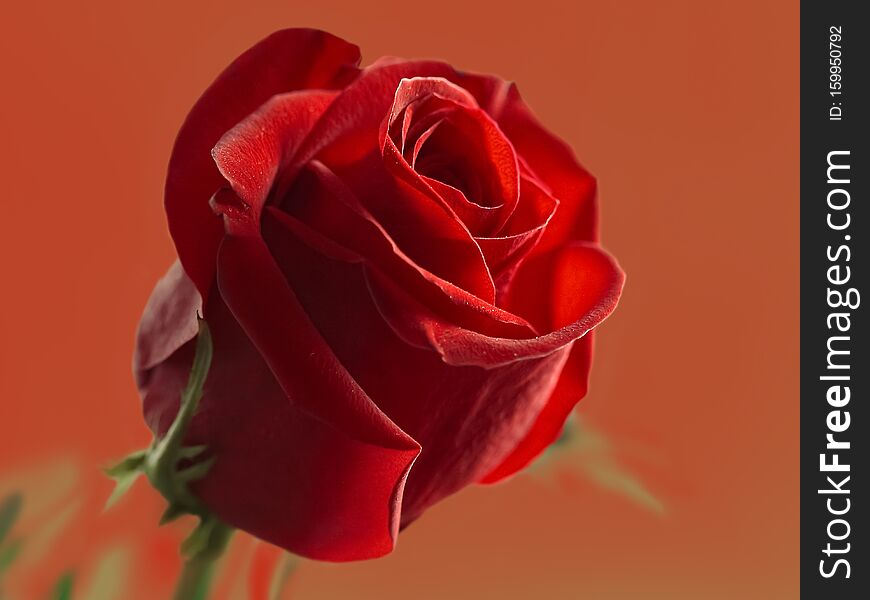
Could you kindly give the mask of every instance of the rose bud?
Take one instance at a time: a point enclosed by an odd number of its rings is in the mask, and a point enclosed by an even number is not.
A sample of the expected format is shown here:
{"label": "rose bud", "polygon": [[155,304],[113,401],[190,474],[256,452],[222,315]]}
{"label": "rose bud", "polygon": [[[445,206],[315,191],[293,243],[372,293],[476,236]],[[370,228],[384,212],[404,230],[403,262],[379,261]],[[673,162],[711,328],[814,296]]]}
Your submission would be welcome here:
{"label": "rose bud", "polygon": [[597,242],[596,184],[565,143],[541,126],[524,103],[515,86],[496,77],[461,72],[442,62],[383,59],[359,69],[359,48],[320,30],[294,29],[275,33],[237,58],[198,99],[178,134],[168,169],[164,202],[179,260],[157,284],[140,323],[134,366],[146,421],[155,435],[162,435],[174,420],[193,357],[199,310],[210,327],[215,349],[199,409],[189,426],[184,443],[206,446],[214,464],[191,490],[222,521],[304,557],[338,561],[372,558],[391,552],[399,531],[432,505],[472,483],[500,481],[523,468],[557,438],[569,413],[587,391],[593,330],[614,309],[623,285],[623,272]]}

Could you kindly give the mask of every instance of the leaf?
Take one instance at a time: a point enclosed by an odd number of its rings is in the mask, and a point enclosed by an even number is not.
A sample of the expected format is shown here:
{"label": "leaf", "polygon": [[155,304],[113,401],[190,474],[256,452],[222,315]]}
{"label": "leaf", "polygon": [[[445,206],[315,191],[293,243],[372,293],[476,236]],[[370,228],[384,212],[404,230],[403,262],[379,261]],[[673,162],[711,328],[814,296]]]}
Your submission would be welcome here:
{"label": "leaf", "polygon": [[67,572],[57,582],[49,598],[51,600],[71,600],[74,580],[74,572]]}
{"label": "leaf", "polygon": [[198,524],[182,543],[181,552],[189,561],[215,558],[221,555],[229,542],[234,530],[231,526],[227,525],[211,514],[201,517]]}
{"label": "leaf", "polygon": [[173,521],[186,514],[190,514],[183,506],[173,503],[168,505],[161,517],[158,525],[164,525]]}
{"label": "leaf", "polygon": [[132,486],[141,473],[136,471],[114,477],[116,484],[111,494],[105,504],[103,510],[106,511],[112,508],[126,493]]}
{"label": "leaf", "polygon": [[278,567],[274,571],[269,590],[269,600],[280,600],[292,576],[300,565],[301,560],[297,555],[286,552],[282,554]]}
{"label": "leaf", "polygon": [[133,553],[132,548],[125,545],[117,545],[104,550],[91,572],[88,587],[84,589],[79,588],[79,597],[85,600],[125,600],[132,597],[137,597],[130,588],[130,575]]}
{"label": "leaf", "polygon": [[25,500],[26,510],[33,520],[40,521],[40,516],[54,509],[57,503],[61,502],[80,489],[81,473],[82,469],[80,463],[68,457],[62,457],[35,464],[25,465],[0,473],[0,505],[7,495],[15,491],[20,492]]}
{"label": "leaf", "polygon": [[567,422],[561,436],[533,466],[532,472],[545,475],[562,466],[570,466],[592,483],[603,489],[616,493],[657,514],[664,514],[665,506],[644,484],[638,476],[626,469],[618,459],[610,441],[603,433],[594,428],[586,421],[580,423],[572,420]]}
{"label": "leaf", "polygon": [[0,504],[0,544],[2,544],[18,517],[21,511],[23,500],[22,494],[16,492],[6,497]]}
{"label": "leaf", "polygon": [[214,463],[215,458],[213,457],[176,472],[177,480],[186,484],[198,480],[205,476]]}
{"label": "leaf", "polygon": [[148,450],[142,450],[130,454],[115,465],[104,470],[105,473],[116,481],[116,485],[112,493],[105,503],[103,511],[106,511],[116,504],[130,488],[143,471],[148,454]]}
{"label": "leaf", "polygon": [[23,544],[23,540],[14,540],[1,546],[0,547],[0,576],[13,563],[20,553]]}
{"label": "leaf", "polygon": [[184,541],[181,548],[182,553],[185,557],[184,567],[173,596],[173,600],[206,600],[217,561],[223,554],[232,536],[234,529],[220,521],[212,515],[201,517],[199,524]]}
{"label": "leaf", "polygon": [[147,456],[148,450],[140,450],[129,455],[113,466],[104,469],[104,471],[109,477],[118,478],[133,472],[137,472],[141,471]]}
{"label": "leaf", "polygon": [[204,549],[208,547],[211,537],[212,531],[216,523],[215,519],[201,519],[199,523],[190,534],[186,537],[181,546],[181,552],[184,557],[193,557],[201,553]]}
{"label": "leaf", "polygon": [[104,510],[111,508],[133,484],[140,474],[145,474],[151,485],[165,498],[169,505],[161,518],[161,524],[166,523],[185,513],[201,515],[207,512],[188,488],[188,483],[202,478],[212,466],[214,459],[210,458],[179,468],[180,462],[196,460],[206,449],[205,445],[182,446],[188,425],[197,409],[211,362],[213,350],[209,329],[204,320],[199,319],[199,331],[196,344],[196,350],[188,381],[181,395],[178,413],[166,433],[159,439],[155,439],[149,448],[132,453],[116,464],[106,469],[105,473],[116,480],[116,486],[107,501]]}
{"label": "leaf", "polygon": [[214,464],[214,456],[199,460],[206,447],[201,445],[183,446],[189,424],[197,411],[211,362],[213,350],[208,325],[200,318],[195,354],[187,383],[181,394],[178,412],[164,435],[155,439],[147,449],[133,453],[105,472],[118,482],[107,503],[107,508],[117,501],[140,474],[144,474],[153,488],[168,502],[160,521],[161,526],[186,514],[197,516],[200,522],[182,543],[181,551],[187,560],[174,598],[181,600],[205,599],[215,562],[225,549],[232,535],[233,529],[213,516],[189,488],[189,483],[202,478]]}
{"label": "leaf", "polygon": [[55,506],[51,511],[47,511],[40,516],[39,527],[28,534],[26,551],[21,555],[17,568],[36,568],[38,564],[54,551],[55,544],[74,522],[85,503],[85,498],[81,496],[73,496],[60,505]]}
{"label": "leaf", "polygon": [[178,454],[179,459],[193,459],[203,452],[207,447],[206,445],[196,445],[194,446],[186,446],[179,449]]}

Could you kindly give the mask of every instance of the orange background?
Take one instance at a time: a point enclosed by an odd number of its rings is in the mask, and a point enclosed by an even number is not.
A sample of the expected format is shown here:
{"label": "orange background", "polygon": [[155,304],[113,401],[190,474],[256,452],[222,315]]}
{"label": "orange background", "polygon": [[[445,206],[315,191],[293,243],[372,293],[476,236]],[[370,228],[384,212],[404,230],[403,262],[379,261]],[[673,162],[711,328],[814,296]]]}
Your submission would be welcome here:
{"label": "orange background", "polygon": [[[785,1],[531,2],[482,6],[467,0],[352,2],[108,2],[84,3],[18,3],[5,7],[0,45],[3,192],[0,243],[0,371],[0,493],[16,487],[27,493],[20,528],[25,550],[3,580],[11,598],[41,598],[63,570],[75,568],[77,596],[126,598],[164,598],[179,568],[174,547],[188,525],[156,529],[161,501],[141,481],[115,510],[99,514],[111,486],[96,468],[150,441],[139,413],[130,367],[134,329],[152,285],[174,258],[160,202],[165,167],[176,130],[199,93],[234,56],[275,29],[290,26],[319,26],[362,46],[365,63],[383,54],[444,58],[467,70],[493,72],[516,82],[541,120],[569,141],[600,182],[603,240],[629,274],[619,310],[601,327],[591,393],[582,404],[581,425],[598,432],[590,460],[589,448],[501,486],[470,489],[436,507],[402,535],[396,553],[380,561],[343,565],[303,563],[292,576],[287,598],[345,598],[772,599],[798,596],[798,3]],[[266,569],[274,558],[248,538],[238,537],[220,582],[222,597],[243,598],[256,579],[243,573]]]}

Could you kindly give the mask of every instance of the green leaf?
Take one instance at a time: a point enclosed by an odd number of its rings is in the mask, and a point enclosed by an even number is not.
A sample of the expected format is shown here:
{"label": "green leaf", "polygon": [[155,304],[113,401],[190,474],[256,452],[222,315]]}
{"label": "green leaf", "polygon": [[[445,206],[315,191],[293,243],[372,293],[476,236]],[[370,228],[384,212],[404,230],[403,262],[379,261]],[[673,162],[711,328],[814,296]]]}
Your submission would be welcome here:
{"label": "green leaf", "polygon": [[181,553],[190,560],[199,560],[219,556],[226,546],[233,532],[233,528],[225,524],[212,514],[201,518],[197,526],[181,544]]}
{"label": "green leaf", "polygon": [[132,472],[140,472],[146,459],[148,452],[147,450],[140,450],[129,455],[113,466],[104,469],[104,471],[109,477],[117,479],[126,475]]}
{"label": "green leaf", "polygon": [[176,472],[176,476],[179,481],[186,484],[197,480],[203,478],[214,463],[215,457],[212,457],[208,459],[195,464],[182,470]]}
{"label": "green leaf", "polygon": [[601,488],[614,492],[660,515],[665,512],[665,505],[648,490],[640,478],[623,466],[609,440],[603,433],[594,428],[585,420],[580,424],[569,421],[564,428],[561,437],[533,464],[533,471],[544,475],[556,465],[572,467],[588,480]]}
{"label": "green leaf", "polygon": [[285,552],[281,558],[278,566],[273,573],[269,589],[269,600],[280,600],[292,576],[300,565],[301,559],[297,556],[293,554]]}
{"label": "green leaf", "polygon": [[223,523],[211,514],[201,518],[199,524],[182,544],[182,552],[185,556],[184,567],[172,600],[206,600],[217,561],[225,550],[233,534],[233,528]]}
{"label": "green leaf", "polygon": [[71,600],[74,580],[74,572],[67,572],[59,579],[49,597],[50,600]]}
{"label": "green leaf", "polygon": [[159,522],[160,525],[164,525],[173,521],[186,514],[189,514],[187,510],[182,506],[170,503],[162,515]]}
{"label": "green leaf", "polygon": [[149,448],[135,452],[104,471],[116,481],[116,486],[106,503],[105,510],[114,505],[133,484],[139,475],[144,473],[153,487],[166,499],[169,505],[161,520],[161,524],[172,520],[185,513],[202,516],[208,513],[188,488],[189,483],[203,477],[213,464],[214,458],[203,460],[179,470],[179,462],[197,460],[206,449],[205,445],[182,446],[188,425],[197,409],[211,362],[213,350],[209,329],[204,320],[199,319],[199,331],[196,343],[196,350],[188,381],[181,395],[178,413],[166,433],[151,444]]}
{"label": "green leaf", "polygon": [[103,510],[106,511],[113,507],[126,493],[132,486],[138,478],[141,472],[137,471],[133,471],[114,477],[116,484],[110,496],[106,502]]}
{"label": "green leaf", "polygon": [[23,544],[23,540],[14,540],[0,546],[0,576],[13,563],[20,553]]}
{"label": "green leaf", "polygon": [[196,445],[194,446],[186,446],[179,449],[178,454],[179,459],[194,459],[204,451],[208,447],[204,445]]}
{"label": "green leaf", "polygon": [[2,544],[18,517],[21,511],[23,503],[23,498],[21,494],[16,492],[4,498],[0,506],[0,544]]}
{"label": "green leaf", "polygon": [[130,488],[143,471],[148,454],[148,450],[140,450],[129,455],[115,465],[105,469],[104,472],[116,481],[116,485],[112,493],[105,503],[103,511],[106,511],[116,504]]}
{"label": "green leaf", "polygon": [[208,547],[212,532],[216,523],[215,519],[202,519],[190,534],[186,537],[181,546],[181,552],[184,557],[193,557],[203,552],[204,549]]}
{"label": "green leaf", "polygon": [[189,484],[203,477],[213,465],[215,457],[199,460],[206,447],[201,445],[183,446],[189,423],[197,411],[212,358],[213,349],[209,329],[204,320],[199,319],[199,332],[197,337],[195,354],[188,381],[181,395],[179,409],[174,420],[163,436],[153,441],[149,448],[132,454],[105,472],[117,480],[117,485],[106,506],[111,505],[128,489],[139,474],[145,474],[152,487],[162,495],[168,504],[160,520],[161,526],[185,514],[197,515],[199,523],[182,544],[181,551],[186,558],[185,566],[174,596],[175,600],[205,600],[215,563],[224,551],[232,535],[233,528],[223,523],[209,512],[189,489]]}

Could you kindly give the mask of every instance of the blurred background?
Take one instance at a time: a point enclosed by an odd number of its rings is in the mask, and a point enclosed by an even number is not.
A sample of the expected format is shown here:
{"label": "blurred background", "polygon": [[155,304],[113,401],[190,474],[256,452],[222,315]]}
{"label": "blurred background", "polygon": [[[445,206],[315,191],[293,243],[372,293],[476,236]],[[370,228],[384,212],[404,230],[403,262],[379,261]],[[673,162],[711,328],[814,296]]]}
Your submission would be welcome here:
{"label": "blurred background", "polygon": [[621,2],[555,1],[476,3],[461,0],[340,2],[263,1],[95,2],[16,3],[5,7],[0,44],[3,197],[0,263],[0,500],[17,490],[24,496],[19,515],[0,546],[0,598],[15,600],[44,599],[69,573],[76,600],[166,598],[181,567],[176,547],[191,523],[157,528],[163,501],[142,481],[110,512],[101,512],[112,485],[99,469],[149,441],[129,367],[136,323],[153,284],[175,257],[162,210],[162,183],[173,138],[189,107],[220,70],[243,50],[275,29],[291,26],[322,27],[361,46],[365,64],[383,54],[443,58],[466,70],[492,72],[515,81],[540,120],[567,140],[599,180],[603,242],[629,274],[620,308],[600,329],[591,392],[580,407],[573,438],[531,471],[499,486],[471,488],[442,503],[402,534],[396,552],[382,560],[344,565],[287,562],[278,552],[245,536],[237,536],[220,572],[217,598],[265,600],[289,572],[282,598],[441,599],[489,597],[567,599],[778,599],[798,596],[798,216],[798,3],[774,0]]}

